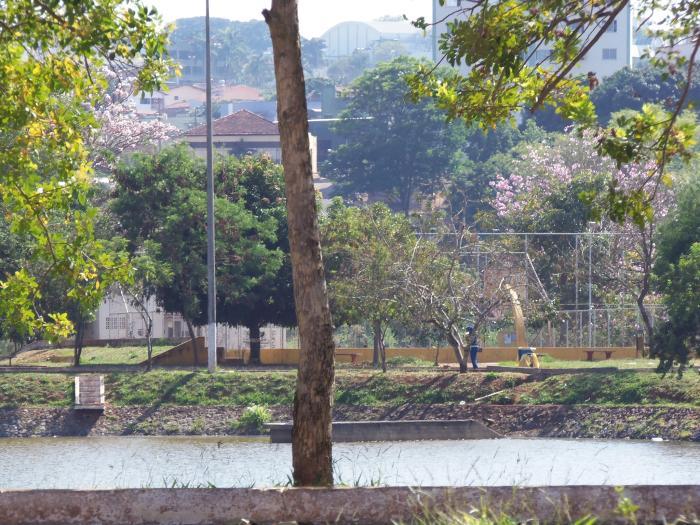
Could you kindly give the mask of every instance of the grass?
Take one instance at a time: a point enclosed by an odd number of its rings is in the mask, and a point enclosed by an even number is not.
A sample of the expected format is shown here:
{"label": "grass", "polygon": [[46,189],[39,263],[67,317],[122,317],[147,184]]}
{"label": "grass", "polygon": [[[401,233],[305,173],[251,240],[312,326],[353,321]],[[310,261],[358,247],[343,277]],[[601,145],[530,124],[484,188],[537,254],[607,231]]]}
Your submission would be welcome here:
{"label": "grass", "polygon": [[[147,360],[147,348],[143,346],[125,346],[123,347],[85,347],[82,352],[81,359],[81,364],[88,365],[113,365],[120,364],[135,365]],[[60,348],[25,352],[21,354],[11,361],[13,365],[56,366],[71,366],[73,357],[73,348]],[[173,345],[153,346],[153,356],[158,355],[170,349]],[[0,361],[0,365],[9,365],[8,359]]]}
{"label": "grass", "polygon": [[[428,405],[432,404],[472,402],[477,398],[496,393],[482,402],[496,404],[564,404],[668,406],[700,407],[700,374],[687,372],[681,379],[644,372],[622,371],[612,374],[583,374],[559,375],[536,381],[523,374],[497,373],[469,374],[395,371],[384,374],[378,372],[339,370],[336,375],[336,403],[342,405],[391,407],[406,404]],[[105,375],[107,402],[115,406],[254,406],[292,405],[296,379],[296,371],[268,372],[244,372],[224,371],[213,373],[158,369],[147,373],[114,373]],[[73,401],[73,377],[65,374],[0,373],[0,407],[35,406],[70,406]]]}
{"label": "grass", "polygon": [[[658,360],[628,358],[626,359],[617,359],[590,361],[578,360],[574,361],[570,360],[558,360],[548,356],[543,356],[539,358],[541,368],[586,368],[615,367],[621,369],[655,369],[658,365]],[[498,362],[499,366],[519,367],[519,363],[515,361]]]}
{"label": "grass", "polygon": [[553,376],[539,382],[529,384],[527,389],[516,398],[516,402],[522,404],[554,404],[639,405],[700,406],[700,375],[696,373],[687,373],[680,379],[674,376],[663,377],[657,374],[641,373],[630,371],[622,371],[614,374],[582,374]]}

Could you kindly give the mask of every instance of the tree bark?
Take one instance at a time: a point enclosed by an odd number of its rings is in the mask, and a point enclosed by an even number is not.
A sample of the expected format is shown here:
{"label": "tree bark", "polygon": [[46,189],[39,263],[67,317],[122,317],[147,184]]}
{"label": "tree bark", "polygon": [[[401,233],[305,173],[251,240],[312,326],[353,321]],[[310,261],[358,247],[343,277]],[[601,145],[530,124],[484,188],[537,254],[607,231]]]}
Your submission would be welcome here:
{"label": "tree bark", "polygon": [[84,331],[84,323],[82,314],[76,324],[76,329],[77,327],[74,343],[74,355],[73,366],[79,366],[83,347]]}
{"label": "tree bark", "polygon": [[448,341],[450,345],[453,349],[458,362],[459,366],[460,373],[466,373],[468,369],[463,346],[460,342],[452,333],[448,333]]}
{"label": "tree bark", "polygon": [[147,351],[147,371],[152,371],[152,356],[153,352],[152,339],[152,335],[153,323],[151,318],[149,314],[146,321],[146,329]]}
{"label": "tree bark", "polygon": [[[192,323],[189,319],[185,318],[186,325],[188,329],[188,334],[189,332],[191,342],[191,346],[193,350],[193,365],[196,369],[199,365],[198,351],[196,343],[196,338],[193,327]],[[210,341],[209,344],[212,344]],[[216,344],[214,341],[213,344]]]}
{"label": "tree bark", "polygon": [[249,338],[250,356],[249,363],[253,365],[259,365],[261,362],[261,333],[260,326],[254,323],[247,327],[249,331]]}
{"label": "tree bark", "polygon": [[381,327],[381,321],[374,321],[373,324],[373,367],[378,368],[380,360],[380,349]]}
{"label": "tree bark", "polygon": [[333,484],[331,435],[335,348],[322,259],[308,132],[308,119],[302,63],[296,0],[272,0],[271,9],[262,11],[272,37],[277,96],[277,108],[286,190],[290,248],[296,311],[299,331],[300,353],[293,413],[292,450],[294,483],[298,486],[318,485],[329,486]]}

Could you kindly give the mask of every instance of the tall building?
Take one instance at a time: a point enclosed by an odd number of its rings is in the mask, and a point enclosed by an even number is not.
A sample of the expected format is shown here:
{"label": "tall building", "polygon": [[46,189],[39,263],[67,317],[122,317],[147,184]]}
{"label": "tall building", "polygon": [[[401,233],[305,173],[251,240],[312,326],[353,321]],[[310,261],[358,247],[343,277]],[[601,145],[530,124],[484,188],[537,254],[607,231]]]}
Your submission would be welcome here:
{"label": "tall building", "polygon": [[[573,70],[573,74],[586,74],[591,71],[601,80],[626,67],[633,67],[635,60],[639,55],[634,42],[634,9],[628,4],[616,18],[608,29]],[[441,6],[439,0],[433,0],[433,21],[435,25],[433,35],[433,60],[438,61],[441,57],[439,46],[439,39],[441,34],[447,31],[447,23],[460,15],[459,11],[462,6],[462,0],[446,0],[445,5]],[[551,53],[551,49],[539,49],[534,54],[532,60],[537,63],[545,61]],[[465,0],[464,5],[470,5]]]}

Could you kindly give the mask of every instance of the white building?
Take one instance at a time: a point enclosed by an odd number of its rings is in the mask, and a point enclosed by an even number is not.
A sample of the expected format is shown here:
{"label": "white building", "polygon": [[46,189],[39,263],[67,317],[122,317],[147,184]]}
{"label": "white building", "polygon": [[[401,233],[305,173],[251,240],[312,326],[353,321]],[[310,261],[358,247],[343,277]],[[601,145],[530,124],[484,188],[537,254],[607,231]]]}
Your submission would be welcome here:
{"label": "white building", "polygon": [[422,31],[413,26],[410,22],[402,19],[389,19],[368,22],[352,21],[342,22],[333,26],[324,33],[321,38],[325,41],[326,47],[324,53],[327,58],[332,60],[352,55],[355,50],[369,50],[373,44],[385,41],[393,41],[399,43],[405,48],[408,55],[420,58],[430,58],[430,40],[422,35]]}
{"label": "white building", "polygon": [[[616,18],[606,32],[601,37],[571,73],[580,75],[594,72],[600,81],[625,67],[633,67],[635,60],[640,56],[634,41],[634,9],[628,4]],[[441,34],[447,31],[447,23],[459,15],[462,0],[446,0],[445,5],[441,6],[439,0],[433,0],[433,20],[435,24],[433,36],[433,59],[437,62],[441,57],[438,42]],[[551,54],[551,50],[542,49],[536,51],[533,57],[533,61],[538,63],[544,60]],[[464,2],[465,7],[472,4]]]}
{"label": "white building", "polygon": [[[144,339],[146,325],[139,309],[134,305],[130,296],[115,290],[107,295],[99,307],[94,321],[86,327],[85,340],[115,341]],[[180,314],[164,312],[157,304],[154,296],[148,300],[147,308],[153,322],[152,339],[179,339],[190,338],[186,323]],[[221,324],[217,326],[217,346],[227,349],[248,349],[250,344],[248,329],[244,327],[236,327]],[[262,335],[261,348],[286,348],[286,329],[268,324],[261,328]],[[195,335],[206,337],[206,327],[194,327]]]}

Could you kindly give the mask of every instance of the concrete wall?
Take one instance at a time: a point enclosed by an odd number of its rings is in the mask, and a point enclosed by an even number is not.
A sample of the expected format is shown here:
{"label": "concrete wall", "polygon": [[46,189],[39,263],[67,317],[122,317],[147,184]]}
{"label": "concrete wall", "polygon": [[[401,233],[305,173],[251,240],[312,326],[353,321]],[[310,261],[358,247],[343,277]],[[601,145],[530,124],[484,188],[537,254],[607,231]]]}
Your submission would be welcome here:
{"label": "concrete wall", "polygon": [[621,495],[610,486],[579,486],[528,488],[507,487],[427,487],[415,489],[411,487],[245,489],[132,489],[99,491],[37,490],[0,492],[0,519],[3,525],[72,525],[94,523],[105,525],[163,525],[167,524],[220,525],[245,522],[262,523],[296,522],[376,525],[397,522],[408,522],[419,515],[433,515],[437,511],[488,511],[491,517],[500,517],[501,513],[512,516],[518,523],[535,519],[539,522],[568,523],[590,515],[599,518],[599,523],[621,522],[618,507],[621,497],[626,497],[639,507],[635,514],[636,522],[674,522],[683,517],[684,524],[697,520],[700,507],[700,485],[679,486],[628,486]]}
{"label": "concrete wall", "polygon": [[[400,421],[372,421],[350,422],[334,422],[332,426],[333,442],[391,441],[420,440],[436,440],[489,439],[501,437],[498,433],[490,429],[480,422],[472,420],[404,420]],[[292,443],[292,423],[274,423],[267,425],[270,431],[270,439],[272,443]]]}
{"label": "concrete wall", "polygon": [[[430,348],[387,348],[387,358],[400,357],[412,357],[434,362],[437,352],[439,364],[457,363],[454,352],[451,348],[442,348],[438,350]],[[299,349],[273,349],[261,349],[261,363],[269,365],[296,365],[298,361]],[[564,360],[585,360],[587,347],[540,347],[536,349],[538,354],[546,354],[554,358]],[[487,347],[478,356],[479,361],[485,363],[492,363],[517,360],[517,347]],[[343,363],[350,363],[352,358],[349,354],[357,354],[356,362],[372,362],[373,348],[337,348],[336,361]],[[627,359],[636,357],[636,349],[632,347],[602,347],[591,349],[598,350],[613,351],[612,359]],[[248,349],[233,353],[227,352],[231,357],[243,357],[247,363],[249,355]],[[599,360],[603,354],[595,354],[594,359]]]}
{"label": "concrete wall", "polygon": [[[192,350],[192,341],[188,340],[153,358],[153,364],[160,366],[194,366],[195,363],[194,354]],[[204,337],[195,337],[198,366],[207,366],[207,349],[204,343]],[[217,349],[217,362],[223,358],[223,349]]]}

